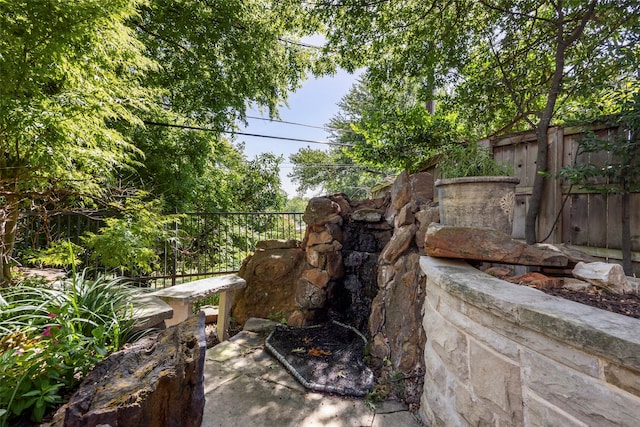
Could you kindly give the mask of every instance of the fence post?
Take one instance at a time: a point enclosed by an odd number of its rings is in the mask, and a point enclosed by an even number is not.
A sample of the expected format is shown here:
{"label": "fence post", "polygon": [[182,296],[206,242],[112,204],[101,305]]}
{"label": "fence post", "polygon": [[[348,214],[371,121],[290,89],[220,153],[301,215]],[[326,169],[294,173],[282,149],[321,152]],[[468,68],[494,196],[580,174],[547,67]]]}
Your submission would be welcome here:
{"label": "fence post", "polygon": [[[172,287],[176,285],[177,268],[177,259],[178,245],[177,240],[178,242],[179,224],[176,218],[174,221],[174,238],[171,245],[172,251],[172,266],[171,283]],[[178,211],[177,207],[174,207],[174,214],[177,215]]]}

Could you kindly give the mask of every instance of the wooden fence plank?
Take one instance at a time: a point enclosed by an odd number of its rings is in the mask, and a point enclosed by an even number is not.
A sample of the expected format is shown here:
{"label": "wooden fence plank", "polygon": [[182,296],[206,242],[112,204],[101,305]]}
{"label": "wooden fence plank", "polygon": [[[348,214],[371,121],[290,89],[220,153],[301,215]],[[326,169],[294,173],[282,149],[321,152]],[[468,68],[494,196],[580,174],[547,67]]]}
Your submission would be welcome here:
{"label": "wooden fence plank", "polygon": [[[588,210],[587,223],[588,245],[598,247],[607,247],[607,230],[605,225],[607,224],[607,206],[606,197],[600,194],[590,194],[588,197]],[[592,220],[595,218],[600,218],[600,222]]]}

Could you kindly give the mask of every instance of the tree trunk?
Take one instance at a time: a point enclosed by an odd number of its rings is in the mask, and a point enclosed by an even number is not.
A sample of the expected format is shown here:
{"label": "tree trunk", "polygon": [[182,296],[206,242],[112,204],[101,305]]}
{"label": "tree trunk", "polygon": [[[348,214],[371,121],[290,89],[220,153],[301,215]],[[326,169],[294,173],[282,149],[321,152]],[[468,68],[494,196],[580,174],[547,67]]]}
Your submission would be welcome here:
{"label": "tree trunk", "polygon": [[18,202],[9,198],[8,202],[1,211],[0,222],[0,236],[1,240],[0,245],[0,287],[9,287],[11,279],[12,255],[15,243],[17,231],[17,225],[19,217]]}
{"label": "tree trunk", "polygon": [[537,242],[537,220],[541,209],[544,187],[545,173],[547,170],[548,136],[548,122],[538,124],[536,132],[538,149],[537,148],[536,173],[532,189],[532,193],[525,219],[525,238],[527,244],[533,244]]}

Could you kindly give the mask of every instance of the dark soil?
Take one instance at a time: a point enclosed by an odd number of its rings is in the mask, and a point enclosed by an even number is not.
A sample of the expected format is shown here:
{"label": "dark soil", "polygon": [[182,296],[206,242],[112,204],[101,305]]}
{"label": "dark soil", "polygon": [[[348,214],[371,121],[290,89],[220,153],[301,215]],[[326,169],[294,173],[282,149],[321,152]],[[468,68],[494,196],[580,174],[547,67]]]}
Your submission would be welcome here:
{"label": "dark soil", "polygon": [[587,305],[627,316],[640,319],[640,294],[631,293],[623,294],[614,294],[595,289],[583,291],[578,291],[560,288],[554,289],[539,289],[547,294],[556,296]]}
{"label": "dark soil", "polygon": [[267,339],[265,348],[278,359],[304,386],[316,391],[352,396],[364,396],[374,385],[374,373],[364,364],[365,339],[352,329],[336,322],[329,322],[321,325],[309,327],[291,327],[279,325]]}

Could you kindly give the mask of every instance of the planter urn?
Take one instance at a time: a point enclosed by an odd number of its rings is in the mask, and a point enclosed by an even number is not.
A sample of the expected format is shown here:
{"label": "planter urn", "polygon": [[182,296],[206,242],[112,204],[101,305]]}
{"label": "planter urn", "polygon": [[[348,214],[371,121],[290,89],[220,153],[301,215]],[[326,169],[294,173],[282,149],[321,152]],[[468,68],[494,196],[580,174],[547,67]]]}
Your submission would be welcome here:
{"label": "planter urn", "polygon": [[443,225],[467,227],[480,227],[496,229],[510,235],[512,234],[515,203],[515,187],[519,182],[519,178],[510,176],[476,176],[472,177],[438,179],[435,184],[438,192],[440,216],[440,221]]}

